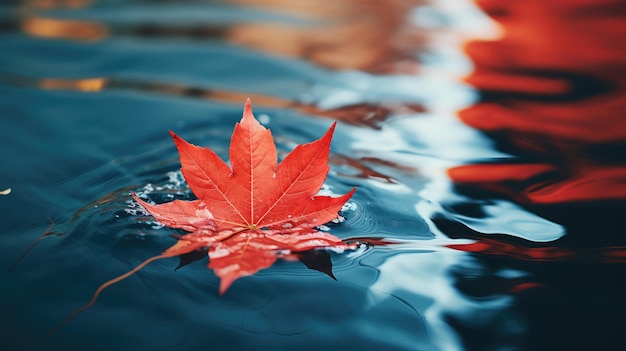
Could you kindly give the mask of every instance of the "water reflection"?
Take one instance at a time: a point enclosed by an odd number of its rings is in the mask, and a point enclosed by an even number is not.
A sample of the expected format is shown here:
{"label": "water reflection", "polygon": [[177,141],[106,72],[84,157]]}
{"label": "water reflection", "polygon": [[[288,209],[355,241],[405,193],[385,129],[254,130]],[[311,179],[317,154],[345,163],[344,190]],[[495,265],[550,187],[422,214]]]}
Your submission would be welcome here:
{"label": "water reflection", "polygon": [[23,19],[21,23],[21,27],[24,32],[32,36],[49,39],[63,39],[87,41],[98,41],[108,36],[108,29],[102,24],[92,22],[71,20],[67,20],[33,17]]}
{"label": "water reflection", "polygon": [[[206,7],[207,15],[204,20],[189,24],[182,22],[163,23],[162,11],[167,11],[172,15],[184,10],[184,2],[179,6],[166,4],[153,8],[140,17],[133,18],[131,22],[107,18],[101,21],[86,21],[54,18],[41,15],[24,17],[21,23],[22,30],[32,36],[47,38],[96,41],[111,36],[166,37],[195,38],[205,40],[222,40],[256,50],[305,60],[328,68],[340,70],[357,70],[383,73],[413,73],[420,69],[413,57],[418,48],[427,46],[427,37],[411,23],[408,15],[416,6],[425,4],[426,0],[397,0],[384,2],[368,0],[337,1],[312,4],[305,1],[280,1],[237,0],[226,3],[227,7],[236,7],[256,9],[255,21],[236,22],[225,17],[213,23],[206,24],[212,7]],[[39,0],[26,2],[23,7],[39,9],[88,7],[88,1],[52,1]]]}
{"label": "water reflection", "polygon": [[[622,271],[625,254],[620,215],[626,200],[626,167],[623,156],[626,144],[626,125],[621,112],[626,106],[625,46],[622,39],[625,33],[626,6],[618,1],[541,2],[537,1],[510,2],[477,0],[477,4],[502,26],[503,36],[494,40],[477,40],[467,44],[466,51],[476,67],[466,80],[480,91],[481,100],[457,113],[463,122],[481,131],[492,140],[498,149],[511,155],[507,160],[495,159],[449,167],[447,173],[454,183],[456,193],[470,200],[463,203],[447,203],[448,210],[435,215],[433,221],[437,229],[453,237],[475,239],[474,243],[449,245],[455,249],[475,253],[474,257],[487,264],[506,264],[531,276],[521,287],[513,290],[518,296],[511,305],[529,328],[519,343],[526,349],[538,350],[563,349],[612,348],[621,338],[613,327],[621,322],[611,309],[624,310],[624,285],[614,281],[616,272]],[[489,215],[484,207],[485,199],[488,203],[510,201],[550,222],[562,225],[565,236],[544,244],[537,243],[536,237],[507,236],[504,230],[490,232],[472,225]],[[461,328],[457,328],[469,346],[473,337]]]}
{"label": "water reflection", "polygon": [[265,23],[249,23],[232,27],[227,35],[230,42],[271,53],[300,58],[334,69],[345,69],[373,72],[415,72],[418,68],[413,56],[418,46],[426,44],[426,37],[411,24],[407,14],[418,5],[424,4],[426,0],[396,0],[383,2],[374,0],[337,1],[312,4],[306,1],[275,0],[270,2],[259,0],[237,0],[236,3],[254,6],[262,9],[295,14],[317,21],[309,25],[281,25]]}
{"label": "water reflection", "polygon": [[516,3],[507,5],[488,1],[477,2],[504,27],[503,36],[496,40],[470,42],[465,49],[477,67],[466,80],[481,90],[481,101],[459,112],[460,120],[482,131],[494,141],[499,149],[515,156],[506,162],[472,163],[449,168],[448,174],[454,181],[458,192],[472,196],[477,195],[510,199],[542,216],[567,227],[568,234],[563,240],[574,246],[589,244],[596,246],[621,243],[614,229],[620,225],[617,213],[626,198],[626,168],[622,155],[626,145],[626,126],[620,112],[626,105],[626,78],[624,71],[625,48],[620,39],[625,29],[618,25],[624,18],[623,6],[611,1],[563,4],[556,17],[553,7],[533,2]]}
{"label": "water reflection", "polygon": [[[350,124],[367,126],[376,129],[380,129],[382,123],[388,118],[398,114],[421,113],[426,111],[424,106],[418,104],[394,103],[375,104],[366,102],[343,105],[336,108],[324,108],[315,103],[308,103],[288,100],[269,95],[206,88],[173,83],[148,82],[109,78],[64,79],[54,78],[46,78],[36,79],[11,75],[0,75],[0,82],[9,82],[10,84],[28,87],[36,87],[48,90],[73,90],[91,93],[109,90],[136,90],[145,93],[152,93],[230,103],[236,105],[247,98],[251,98],[257,106],[268,108],[287,108],[299,111],[304,114],[337,120]],[[356,168],[360,168],[365,172],[371,172],[365,164],[352,163]],[[389,161],[370,159],[363,162],[385,163]],[[389,176],[372,173],[373,175],[384,178]],[[398,169],[404,168],[398,165]]]}
{"label": "water reflection", "polygon": [[43,89],[58,90],[76,90],[84,92],[92,92],[101,91],[107,84],[107,79],[101,78],[79,79],[61,79],[45,78],[38,81],[37,85]]}
{"label": "water reflection", "polygon": [[48,9],[57,8],[78,8],[85,7],[91,4],[93,2],[90,0],[13,0],[21,6],[21,7],[26,8]]}
{"label": "water reflection", "polygon": [[[377,349],[564,349],[567,328],[584,334],[584,328],[573,324],[584,319],[609,320],[589,329],[595,332],[619,319],[605,312],[619,305],[622,293],[618,264],[626,259],[621,232],[625,177],[621,155],[624,148],[624,123],[618,115],[624,104],[623,53],[617,21],[624,14],[614,2],[578,1],[572,4],[547,5],[539,2],[478,2],[503,28],[503,38],[470,42],[465,49],[476,68],[466,81],[481,91],[480,101],[462,110],[456,115],[459,102],[467,106],[467,89],[446,80],[465,67],[450,56],[432,54],[456,50],[455,46],[437,36],[458,23],[419,1],[233,1],[226,3],[161,1],[96,7],[94,1],[19,1],[26,10],[1,23],[13,60],[6,60],[0,82],[9,99],[23,97],[11,111],[36,125],[40,116],[66,117],[66,135],[46,126],[35,138],[24,132],[8,139],[12,144],[57,135],[45,141],[56,145],[65,162],[97,164],[91,172],[77,166],[78,176],[64,174],[44,203],[57,205],[62,232],[46,231],[42,237],[61,237],[50,256],[66,265],[45,279],[26,283],[53,285],[69,276],[87,277],[32,308],[45,311],[52,325],[98,284],[169,245],[168,233],[134,212],[126,194],[143,187],[168,199],[188,193],[181,179],[166,177],[179,168],[165,130],[177,127],[226,153],[228,136],[240,104],[247,96],[264,109],[284,152],[322,123],[307,117],[314,116],[343,120],[334,144],[329,187],[361,187],[346,212],[347,221],[331,228],[343,238],[368,244],[368,248],[331,257],[338,282],[285,263],[242,281],[222,300],[212,295],[216,282],[204,268],[190,264],[171,276],[163,263],[111,294],[119,294],[67,332],[100,333],[110,341],[122,334],[145,349],[164,340],[198,348],[206,346],[207,336],[216,344],[250,349],[258,336],[282,349],[348,348]],[[124,306],[135,306],[124,311],[127,322],[109,316],[104,331],[99,318]],[[50,269],[50,258],[31,253],[24,261]],[[149,326],[175,328],[146,340]],[[34,159],[50,147],[45,144],[28,153]],[[60,172],[56,156],[41,162]],[[151,302],[136,291],[157,291]],[[602,300],[597,311],[586,301],[597,297]],[[543,317],[550,321],[550,335],[543,334]],[[150,122],[129,117],[151,115]],[[31,321],[21,318],[16,325],[27,326]],[[581,316],[568,310],[581,305]],[[597,333],[615,341],[613,333]]]}
{"label": "water reflection", "polygon": [[[420,70],[416,56],[426,48],[428,36],[424,29],[417,29],[411,19],[411,12],[425,1],[396,1],[382,3],[378,1],[356,0],[311,5],[304,1],[275,1],[271,2],[239,1],[191,6],[185,2],[142,7],[141,16],[133,15],[116,16],[107,8],[91,10],[89,2],[48,1],[24,4],[26,11],[5,19],[4,30],[19,30],[35,38],[73,41],[94,43],[125,38],[169,40],[193,38],[211,45],[218,45],[224,42],[253,50],[305,61],[317,66],[319,78],[307,79],[302,93],[294,98],[252,91],[237,91],[214,87],[173,80],[154,77],[137,79],[126,74],[96,78],[71,71],[72,80],[48,75],[42,82],[29,82],[32,72],[1,78],[6,82],[39,86],[45,89],[73,89],[92,92],[107,89],[124,89],[237,103],[249,96],[260,106],[296,108],[307,114],[340,120],[379,129],[382,122],[393,116],[427,112],[427,107],[420,101],[416,101],[409,89],[419,83],[408,81],[406,88],[396,81],[357,72],[396,74],[414,73]],[[345,70],[344,76],[331,76],[336,82],[319,83],[332,75],[326,69]],[[389,87],[405,92],[405,97],[389,91]],[[378,90],[372,90],[369,86],[379,86]]]}
{"label": "water reflection", "polygon": [[626,196],[626,169],[622,157],[626,139],[626,122],[620,113],[626,106],[626,77],[623,73],[626,48],[621,39],[626,33],[626,29],[621,25],[624,19],[624,6],[617,1],[584,1],[573,4],[563,4],[547,6],[538,2],[522,2],[507,4],[490,1],[478,1],[479,5],[505,28],[503,37],[494,41],[473,41],[465,49],[477,67],[466,80],[482,91],[481,101],[458,113],[462,121],[488,134],[501,148],[518,156],[512,164],[473,164],[450,169],[449,174],[458,184],[479,187],[528,204],[546,204],[584,202],[603,200],[623,200]]}

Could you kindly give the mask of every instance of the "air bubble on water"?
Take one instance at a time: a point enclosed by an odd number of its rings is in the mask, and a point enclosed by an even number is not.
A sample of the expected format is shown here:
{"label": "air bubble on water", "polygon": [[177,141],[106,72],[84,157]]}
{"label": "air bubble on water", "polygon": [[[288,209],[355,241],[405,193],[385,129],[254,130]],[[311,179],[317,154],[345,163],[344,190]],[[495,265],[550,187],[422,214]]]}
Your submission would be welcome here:
{"label": "air bubble on water", "polygon": [[165,226],[161,223],[155,220],[150,222],[152,222],[151,228],[156,230],[164,228]]}
{"label": "air bubble on water", "polygon": [[335,197],[344,195],[344,193],[342,192],[338,193],[334,191],[332,186],[325,183],[324,183],[320,189],[317,194],[319,196],[328,196]]}
{"label": "air bubble on water", "polygon": [[123,210],[128,214],[132,216],[148,216],[149,214],[141,207],[137,207],[133,208],[127,208]]}
{"label": "air bubble on water", "polygon": [[169,171],[171,172],[167,172],[168,180],[168,182],[172,185],[177,188],[181,187],[184,181],[184,179],[180,171]]}
{"label": "air bubble on water", "polygon": [[151,183],[148,183],[144,186],[143,191],[139,191],[138,194],[144,195],[150,193],[155,190],[154,187]]}
{"label": "air bubble on water", "polygon": [[325,225],[322,225],[317,227],[319,229],[317,230],[324,231],[330,231],[330,228]]}
{"label": "air bubble on water", "polygon": [[[125,213],[126,213],[132,216],[147,216],[148,214],[146,210],[135,201],[131,198],[130,197],[127,201],[126,199],[127,208],[124,209]],[[140,196],[138,192],[137,195],[144,198],[146,197],[144,196]]]}
{"label": "air bubble on water", "polygon": [[[168,190],[172,190],[176,191],[180,194],[187,190],[185,183],[184,177],[180,171],[171,171],[166,173],[167,179],[165,183],[161,185],[157,185],[150,183],[148,183],[141,188],[136,191],[137,195],[143,198],[146,195],[154,192],[158,192]],[[167,194],[164,196],[175,196],[173,195]]]}
{"label": "air bubble on water", "polygon": [[261,124],[266,125],[270,123],[270,116],[266,114],[261,114],[257,116],[257,119]]}
{"label": "air bubble on water", "polygon": [[318,192],[317,195],[331,196],[335,195],[330,189],[330,187],[326,184],[324,183]]}
{"label": "air bubble on water", "polygon": [[342,207],[341,211],[356,211],[358,206],[357,203],[353,202],[346,202]]}
{"label": "air bubble on water", "polygon": [[339,223],[343,223],[345,221],[345,217],[342,216],[338,216],[338,217],[332,220],[331,222],[334,223],[338,224]]}
{"label": "air bubble on water", "polygon": [[[168,202],[177,198],[182,195],[183,196],[187,195],[189,191],[184,178],[180,171],[171,171],[166,173],[165,172],[166,181],[165,179],[157,184],[147,183],[142,187],[136,190],[135,193],[141,199],[150,203],[154,203],[151,197],[160,199],[157,202]],[[131,198],[126,201],[127,207],[123,210],[128,214],[132,216],[150,216],[150,214],[141,206]],[[165,227],[155,220],[149,223],[155,223],[151,228],[158,229]]]}

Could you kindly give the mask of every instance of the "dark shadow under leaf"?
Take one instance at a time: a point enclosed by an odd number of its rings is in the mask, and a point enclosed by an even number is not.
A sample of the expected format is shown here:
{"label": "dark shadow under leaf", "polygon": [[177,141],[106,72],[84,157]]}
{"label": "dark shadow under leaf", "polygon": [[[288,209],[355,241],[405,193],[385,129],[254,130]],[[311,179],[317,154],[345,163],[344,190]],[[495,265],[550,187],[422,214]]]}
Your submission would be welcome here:
{"label": "dark shadow under leaf", "polygon": [[310,251],[294,253],[298,258],[307,268],[325,273],[330,277],[335,280],[337,280],[332,271],[332,262],[329,253],[325,251],[321,250],[314,250]]}
{"label": "dark shadow under leaf", "polygon": [[179,256],[179,265],[174,269],[177,270],[185,266],[202,259],[208,257],[207,254],[207,249],[206,248],[202,249],[196,250]]}

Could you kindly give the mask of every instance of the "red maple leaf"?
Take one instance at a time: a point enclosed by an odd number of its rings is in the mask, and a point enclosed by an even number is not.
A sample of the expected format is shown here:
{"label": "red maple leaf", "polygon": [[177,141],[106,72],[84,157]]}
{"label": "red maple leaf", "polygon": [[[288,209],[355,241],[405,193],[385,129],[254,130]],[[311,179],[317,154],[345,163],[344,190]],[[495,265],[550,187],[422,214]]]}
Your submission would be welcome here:
{"label": "red maple leaf", "polygon": [[340,197],[315,196],[321,187],[328,172],[328,156],[335,123],[322,138],[311,143],[297,146],[278,166],[275,144],[271,132],[263,127],[254,117],[248,100],[240,123],[235,126],[230,145],[230,158],[233,170],[210,149],[192,145],[170,131],[180,155],[183,176],[198,200],[190,201],[176,200],[165,204],[153,205],[142,200],[133,193],[135,200],[160,222],[169,227],[187,230],[191,233],[181,237],[176,244],[162,254],[167,257],[178,256],[208,246],[209,265],[221,279],[220,293],[224,293],[236,278],[252,274],[273,264],[279,256],[292,252],[300,252],[327,246],[345,246],[341,240],[333,235],[315,230],[316,227],[337,218],[337,213],[356,189]]}
{"label": "red maple leaf", "polygon": [[338,217],[338,212],[356,189],[340,197],[317,196],[329,170],[328,161],[331,140],[335,125],[334,123],[322,138],[307,144],[299,145],[278,164],[276,148],[270,131],[262,126],[253,116],[249,99],[245,106],[242,120],[235,126],[230,145],[230,159],[232,169],[211,150],[190,144],[170,131],[179,152],[183,175],[197,199],[192,201],[177,200],[161,204],[149,204],[133,193],[133,198],[161,223],[169,227],[182,229],[191,232],[180,237],[177,243],[160,255],[150,258],[129,272],[105,283],[96,291],[90,303],[76,310],[61,326],[83,310],[93,305],[99,294],[107,287],[129,276],[156,259],[179,256],[208,247],[209,266],[221,280],[219,291],[222,295],[237,278],[253,274],[262,269],[270,266],[280,257],[291,259],[299,253],[322,247],[351,247],[332,235],[315,229],[320,226]]}
{"label": "red maple leaf", "polygon": [[322,247],[335,246],[346,247],[340,239],[330,234],[318,231],[314,228],[337,218],[340,209],[356,189],[340,197],[315,196],[323,184],[329,169],[328,160],[331,139],[335,124],[319,140],[297,147],[277,165],[277,153],[271,133],[254,118],[249,99],[245,106],[242,120],[235,127],[230,144],[230,158],[232,169],[210,149],[192,145],[170,131],[179,152],[183,175],[192,191],[199,199],[192,201],[175,200],[169,203],[153,205],[142,200],[133,193],[135,200],[160,222],[167,226],[192,232],[181,237],[175,245],[162,254],[167,257],[178,256],[208,246],[209,265],[221,279],[220,293],[224,293],[236,278],[253,274],[272,265],[279,256],[292,252],[300,252]]}

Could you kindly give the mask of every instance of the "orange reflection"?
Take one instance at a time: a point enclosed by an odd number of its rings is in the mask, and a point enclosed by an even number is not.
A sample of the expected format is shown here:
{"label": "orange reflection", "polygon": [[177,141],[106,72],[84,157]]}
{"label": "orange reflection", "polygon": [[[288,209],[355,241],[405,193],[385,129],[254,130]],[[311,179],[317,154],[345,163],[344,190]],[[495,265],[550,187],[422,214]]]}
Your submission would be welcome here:
{"label": "orange reflection", "polygon": [[[349,124],[369,126],[376,129],[380,129],[380,123],[393,114],[404,113],[408,111],[418,112],[426,110],[422,105],[406,105],[402,104],[376,105],[364,103],[355,104],[332,109],[322,109],[314,105],[306,104],[295,101],[287,100],[276,97],[260,94],[253,94],[240,92],[221,90],[205,90],[193,89],[193,93],[184,89],[179,91],[180,94],[198,96],[215,101],[220,101],[238,104],[249,96],[255,104],[268,107],[287,108],[298,111],[305,114],[342,121]],[[170,87],[169,93],[173,92]]]}
{"label": "orange reflection", "polygon": [[385,105],[376,105],[364,103],[351,105],[333,109],[321,109],[315,106],[268,95],[234,91],[201,88],[173,83],[145,82],[99,78],[73,79],[65,79],[46,78],[32,82],[22,79],[20,84],[33,85],[44,89],[57,90],[74,90],[86,92],[94,92],[109,89],[129,89],[170,95],[204,99],[229,103],[239,104],[249,97],[258,106],[277,108],[287,108],[299,111],[304,114],[342,121],[349,124],[369,126],[376,129],[380,129],[380,123],[392,115],[409,111],[424,111],[423,107],[419,105],[389,104]]}
{"label": "orange reflection", "polygon": [[586,262],[609,262],[613,263],[626,262],[626,247],[620,246],[614,246],[598,249],[584,249],[572,250],[554,246],[532,247],[520,245],[488,238],[480,238],[476,242],[468,244],[450,244],[445,246],[453,249],[468,252],[490,255],[501,255],[519,260],[540,261],[551,261],[578,260]]}
{"label": "orange reflection", "polygon": [[[258,20],[229,23],[178,24],[138,23],[130,26],[118,25],[113,28],[103,23],[35,17],[25,19],[22,24],[23,30],[30,35],[46,38],[93,41],[100,40],[114,32],[124,35],[151,37],[183,36],[187,38],[208,39],[222,39],[232,43],[272,54],[300,58],[331,69],[358,70],[379,73],[414,73],[420,68],[415,58],[417,53],[428,44],[429,34],[423,29],[416,28],[410,21],[411,10],[417,6],[426,4],[428,0],[342,0],[323,2],[312,2],[308,0],[234,0],[229,3],[259,9]],[[37,0],[28,2],[26,6],[43,8],[54,7],[76,7],[88,5],[87,0]],[[265,13],[269,14],[274,18],[264,19]],[[284,14],[284,20],[276,17]]]}
{"label": "orange reflection", "polygon": [[108,29],[105,25],[94,22],[59,19],[55,19],[36,17],[30,17],[24,19],[21,24],[22,30],[28,34],[37,37],[51,39],[65,39],[83,41],[97,41],[105,38],[108,34]]}
{"label": "orange reflection", "polygon": [[[41,38],[83,41],[98,41],[112,35],[151,37],[180,36],[202,40],[218,39],[277,55],[282,55],[308,60],[318,65],[334,69],[357,70],[381,73],[415,73],[419,67],[415,54],[424,47],[431,35],[423,29],[416,28],[410,19],[411,10],[417,6],[426,4],[428,0],[394,0],[382,2],[377,0],[339,0],[330,2],[314,3],[307,0],[234,0],[235,4],[259,9],[258,20],[229,23],[186,23],[167,24],[144,22],[111,26],[99,22],[36,17],[25,17],[20,24],[23,31],[29,35]],[[303,113],[341,120],[348,123],[379,128],[381,123],[391,115],[420,112],[425,112],[425,106],[389,101],[378,104],[362,103],[344,106],[334,109],[322,109],[314,105],[308,105],[260,94],[210,90],[176,84],[121,82],[109,82],[108,86],[136,89],[239,103],[249,96],[263,106],[297,108]],[[88,80],[65,81],[45,79],[39,86],[48,89],[68,89],[84,91],[98,91],[104,88],[105,83]],[[90,3],[86,0],[34,0],[24,2],[29,7],[62,7],[85,6]]]}
{"label": "orange reflection", "polygon": [[504,29],[502,38],[489,41],[474,41],[467,44],[466,51],[476,68],[466,80],[482,92],[482,101],[459,112],[460,119],[468,125],[486,132],[506,149],[531,161],[520,164],[471,164],[450,169],[448,173],[457,184],[473,185],[502,193],[521,202],[532,203],[560,203],[578,201],[626,199],[626,169],[621,151],[626,141],[626,118],[622,118],[626,105],[626,33],[624,4],[620,0],[533,1],[512,1],[474,0]]}
{"label": "orange reflection", "polygon": [[426,2],[425,0],[393,0],[389,1],[369,0],[344,0],[317,2],[305,0],[236,0],[235,3],[247,6],[257,7],[262,10],[287,14],[311,21],[311,23],[255,23],[251,22],[234,25],[228,32],[227,39],[231,42],[274,54],[303,58],[319,65],[335,69],[346,69],[376,72],[414,72],[417,68],[415,57],[416,48],[423,47],[426,43],[426,37],[411,24],[408,17],[412,8]]}
{"label": "orange reflection", "polygon": [[351,124],[368,126],[376,129],[380,128],[380,123],[393,114],[406,111],[408,109],[415,111],[420,111],[424,108],[418,105],[406,106],[402,105],[386,107],[363,103],[346,106],[334,109],[321,109],[314,105],[304,104],[299,102],[262,94],[212,89],[202,89],[186,87],[181,85],[167,84],[152,84],[142,86],[141,89],[177,95],[181,95],[237,104],[249,97],[257,106],[277,108],[288,108],[299,111],[304,114],[339,120]]}
{"label": "orange reflection", "polygon": [[81,79],[72,80],[56,79],[50,79],[43,79],[39,82],[39,86],[44,89],[55,90],[76,90],[86,92],[94,92],[102,90],[107,84],[107,80],[103,78]]}
{"label": "orange reflection", "polygon": [[396,179],[389,175],[379,172],[368,166],[368,164],[385,167],[393,170],[393,174],[400,171],[409,172],[413,174],[417,173],[417,170],[413,168],[403,166],[399,164],[383,159],[371,157],[352,158],[344,155],[330,155],[330,162],[335,165],[347,165],[354,171],[359,172],[355,174],[346,174],[339,172],[337,172],[343,176],[350,176],[363,179],[377,179],[382,180],[388,183],[397,183]]}

